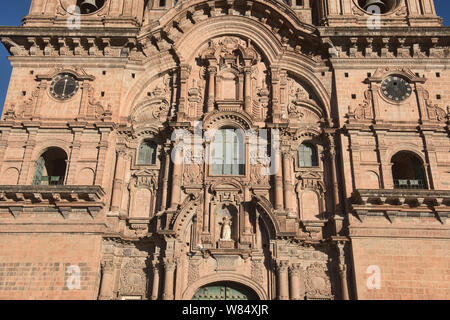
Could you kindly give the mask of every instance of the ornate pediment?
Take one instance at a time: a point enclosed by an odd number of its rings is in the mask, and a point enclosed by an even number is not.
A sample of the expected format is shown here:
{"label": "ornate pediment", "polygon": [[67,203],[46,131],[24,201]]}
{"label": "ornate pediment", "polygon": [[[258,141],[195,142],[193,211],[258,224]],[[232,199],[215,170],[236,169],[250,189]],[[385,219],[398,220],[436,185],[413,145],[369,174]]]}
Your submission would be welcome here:
{"label": "ornate pediment", "polygon": [[412,82],[416,82],[423,83],[427,80],[423,76],[423,78],[419,77],[413,72],[408,68],[398,67],[385,67],[383,68],[377,68],[375,72],[371,77],[367,79],[370,82],[382,82],[388,75],[392,75],[394,74],[403,76],[410,80]]}
{"label": "ornate pediment", "polygon": [[87,73],[84,69],[84,68],[77,66],[57,66],[49,71],[48,73],[44,74],[40,74],[36,75],[36,79],[39,80],[50,80],[56,76],[57,75],[63,73],[70,73],[74,75],[79,80],[85,80],[94,81],[95,77],[94,76]]}

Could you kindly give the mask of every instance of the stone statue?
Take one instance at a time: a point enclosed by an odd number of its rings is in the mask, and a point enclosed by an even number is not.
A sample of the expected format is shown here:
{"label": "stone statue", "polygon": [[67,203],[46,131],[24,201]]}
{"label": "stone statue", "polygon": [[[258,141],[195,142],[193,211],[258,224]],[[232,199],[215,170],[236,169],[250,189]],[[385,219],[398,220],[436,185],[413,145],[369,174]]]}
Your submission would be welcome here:
{"label": "stone statue", "polygon": [[230,217],[224,217],[223,220],[222,225],[221,240],[226,241],[230,241],[231,239],[231,227],[232,223]]}

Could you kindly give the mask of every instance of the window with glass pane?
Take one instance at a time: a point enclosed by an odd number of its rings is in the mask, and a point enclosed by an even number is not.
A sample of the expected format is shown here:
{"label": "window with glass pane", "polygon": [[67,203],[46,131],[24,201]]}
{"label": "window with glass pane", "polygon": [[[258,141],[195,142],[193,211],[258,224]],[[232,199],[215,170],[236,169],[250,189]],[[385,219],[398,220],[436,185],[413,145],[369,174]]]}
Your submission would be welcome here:
{"label": "window with glass pane", "polygon": [[243,139],[236,133],[234,129],[221,129],[216,131],[214,138],[212,154],[212,174],[217,175],[240,175],[244,174],[244,146]]}
{"label": "window with glass pane", "polygon": [[156,164],[156,151],[157,147],[155,143],[149,142],[145,142],[143,143],[142,143],[139,149],[138,160],[138,165],[151,165]]}
{"label": "window with glass pane", "polygon": [[302,167],[311,167],[318,166],[318,161],[317,150],[315,146],[309,143],[304,143],[300,145],[299,150],[299,166]]}

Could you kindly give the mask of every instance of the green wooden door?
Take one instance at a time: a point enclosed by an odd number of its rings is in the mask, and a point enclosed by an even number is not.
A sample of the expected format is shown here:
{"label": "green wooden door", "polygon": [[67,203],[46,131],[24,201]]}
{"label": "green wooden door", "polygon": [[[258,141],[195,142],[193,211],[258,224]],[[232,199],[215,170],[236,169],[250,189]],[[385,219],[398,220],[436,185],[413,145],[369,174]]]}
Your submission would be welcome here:
{"label": "green wooden door", "polygon": [[43,177],[43,173],[45,164],[45,159],[41,156],[38,160],[37,162],[34,179],[33,180],[33,185],[40,185]]}
{"label": "green wooden door", "polygon": [[195,294],[191,300],[257,300],[256,295],[249,289],[236,283],[226,282],[222,282],[205,286],[199,289]]}

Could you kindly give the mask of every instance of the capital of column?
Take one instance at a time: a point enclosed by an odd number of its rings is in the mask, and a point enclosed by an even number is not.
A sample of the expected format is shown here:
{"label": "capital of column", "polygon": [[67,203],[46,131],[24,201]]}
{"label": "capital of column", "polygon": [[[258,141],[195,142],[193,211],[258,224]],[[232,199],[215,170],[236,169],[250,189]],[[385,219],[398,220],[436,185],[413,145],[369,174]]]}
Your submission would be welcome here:
{"label": "capital of column", "polygon": [[105,260],[101,262],[101,268],[104,273],[112,273],[114,270],[114,264],[113,260]]}
{"label": "capital of column", "polygon": [[164,261],[163,261],[165,269],[168,271],[173,271],[176,267],[177,263],[176,259],[172,258],[164,258]]}
{"label": "capital of column", "polygon": [[292,264],[289,268],[289,275],[292,276],[300,276],[302,269],[300,264],[298,263],[294,263],[296,264]]}
{"label": "capital of column", "polygon": [[217,73],[217,67],[215,66],[209,66],[205,69],[207,69],[208,74],[213,75]]}
{"label": "capital of column", "polygon": [[280,273],[284,273],[288,272],[289,264],[287,260],[280,260],[276,262],[276,267],[278,272]]}

